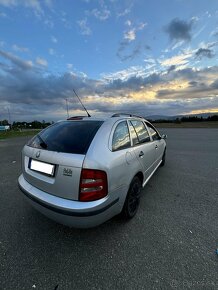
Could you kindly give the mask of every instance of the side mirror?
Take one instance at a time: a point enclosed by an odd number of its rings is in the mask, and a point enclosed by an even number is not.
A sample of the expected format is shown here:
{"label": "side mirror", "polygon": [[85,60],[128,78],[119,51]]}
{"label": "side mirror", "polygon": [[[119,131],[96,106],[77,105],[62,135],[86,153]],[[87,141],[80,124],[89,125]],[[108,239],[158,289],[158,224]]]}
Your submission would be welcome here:
{"label": "side mirror", "polygon": [[167,135],[165,134],[164,134],[160,137],[163,139],[167,139]]}

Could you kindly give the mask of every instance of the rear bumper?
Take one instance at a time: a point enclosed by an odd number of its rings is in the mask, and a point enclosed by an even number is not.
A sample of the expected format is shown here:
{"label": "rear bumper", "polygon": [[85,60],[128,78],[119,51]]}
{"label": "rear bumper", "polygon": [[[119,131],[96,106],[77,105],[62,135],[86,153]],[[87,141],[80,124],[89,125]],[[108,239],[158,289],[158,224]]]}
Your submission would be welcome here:
{"label": "rear bumper", "polygon": [[120,212],[121,210],[121,206],[119,202],[119,197],[114,194],[110,197],[110,195],[100,200],[95,201],[91,202],[82,202],[65,199],[52,195],[38,189],[30,184],[24,179],[23,175],[21,175],[18,180],[18,184],[21,190],[30,203],[39,211],[43,214],[59,223],[64,224],[71,227],[86,228],[93,227],[98,225],[104,222]]}

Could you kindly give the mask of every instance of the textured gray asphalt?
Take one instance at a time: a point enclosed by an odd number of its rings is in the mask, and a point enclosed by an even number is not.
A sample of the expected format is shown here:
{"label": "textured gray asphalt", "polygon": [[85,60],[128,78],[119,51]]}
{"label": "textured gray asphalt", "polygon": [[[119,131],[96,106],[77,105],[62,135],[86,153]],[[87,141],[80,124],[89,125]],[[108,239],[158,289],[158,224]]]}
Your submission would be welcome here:
{"label": "textured gray asphalt", "polygon": [[61,225],[56,224],[40,214],[26,203],[17,186],[17,179],[20,173],[20,151],[27,138],[19,138],[0,141],[0,289],[138,289],[218,289],[218,256],[214,253],[218,245],[218,129],[161,129],[168,134],[168,142],[167,159],[165,167],[159,168],[145,188],[138,214],[134,219],[127,223],[117,217],[96,228],[87,230],[70,229]]}

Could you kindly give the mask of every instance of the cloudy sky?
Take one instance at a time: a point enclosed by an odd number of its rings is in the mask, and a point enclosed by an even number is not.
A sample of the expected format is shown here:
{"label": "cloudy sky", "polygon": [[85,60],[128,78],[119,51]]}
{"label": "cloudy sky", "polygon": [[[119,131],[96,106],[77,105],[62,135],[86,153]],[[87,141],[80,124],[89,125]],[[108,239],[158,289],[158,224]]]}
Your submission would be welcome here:
{"label": "cloudy sky", "polygon": [[65,0],[0,0],[0,119],[7,118],[9,108],[12,120],[44,120],[48,121],[66,118],[66,100],[67,98],[71,115],[84,114],[78,101],[74,96],[73,89],[77,92],[93,116],[108,115],[117,112],[130,112],[146,116],[153,115],[171,115],[206,112],[218,112],[218,0],[209,0],[79,0],[75,1]]}

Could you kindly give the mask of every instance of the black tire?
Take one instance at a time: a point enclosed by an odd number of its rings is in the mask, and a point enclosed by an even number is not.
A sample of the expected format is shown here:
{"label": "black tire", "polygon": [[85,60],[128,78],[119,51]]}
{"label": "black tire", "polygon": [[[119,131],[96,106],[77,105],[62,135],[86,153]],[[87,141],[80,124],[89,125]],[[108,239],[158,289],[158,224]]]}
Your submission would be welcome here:
{"label": "black tire", "polygon": [[142,184],[139,178],[140,177],[135,176],[132,181],[129,188],[125,202],[123,208],[122,212],[122,216],[126,219],[130,219],[134,217],[138,209],[140,201],[140,197],[142,186]]}
{"label": "black tire", "polygon": [[162,161],[160,165],[161,167],[165,165],[166,155],[166,149],[165,149],[162,157]]}

